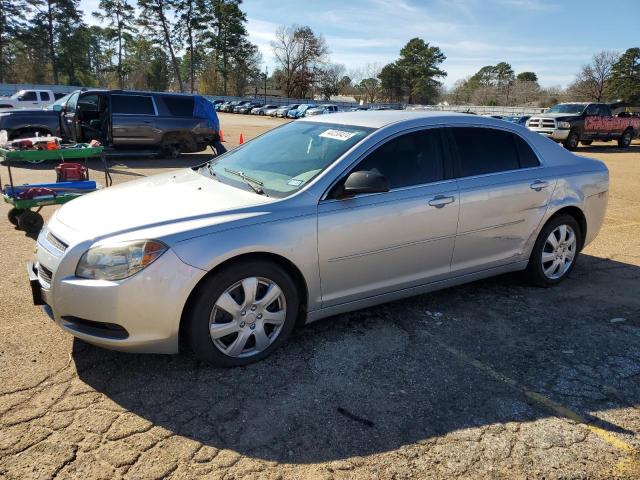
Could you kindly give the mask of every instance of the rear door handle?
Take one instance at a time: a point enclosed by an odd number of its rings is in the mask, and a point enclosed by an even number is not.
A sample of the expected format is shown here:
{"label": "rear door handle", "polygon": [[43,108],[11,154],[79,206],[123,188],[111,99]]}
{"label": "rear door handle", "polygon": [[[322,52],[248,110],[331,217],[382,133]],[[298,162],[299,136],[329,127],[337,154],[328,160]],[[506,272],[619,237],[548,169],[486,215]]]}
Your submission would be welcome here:
{"label": "rear door handle", "polygon": [[539,191],[549,186],[549,182],[537,180],[530,184],[530,188],[534,190]]}
{"label": "rear door handle", "polygon": [[438,195],[432,199],[428,202],[430,206],[433,206],[437,208],[442,208],[446,205],[451,203],[454,202],[454,197],[450,196]]}

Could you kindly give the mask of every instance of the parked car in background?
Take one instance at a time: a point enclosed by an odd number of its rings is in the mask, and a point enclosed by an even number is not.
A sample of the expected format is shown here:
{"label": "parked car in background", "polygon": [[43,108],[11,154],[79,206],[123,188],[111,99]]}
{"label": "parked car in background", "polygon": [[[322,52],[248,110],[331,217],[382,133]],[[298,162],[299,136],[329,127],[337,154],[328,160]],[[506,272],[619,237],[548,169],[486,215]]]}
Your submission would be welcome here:
{"label": "parked car in background", "polygon": [[528,115],[520,115],[516,116],[509,116],[502,118],[505,120],[514,123],[522,125],[526,125],[526,121],[531,117]]}
{"label": "parked car in background", "polygon": [[254,108],[258,108],[262,106],[262,102],[257,102],[253,101],[238,107],[236,107],[235,113],[245,114],[249,114]]}
{"label": "parked car in background", "polygon": [[6,130],[10,139],[47,135],[59,136],[68,142],[87,142],[96,139],[109,148],[131,150],[149,150],[161,152],[165,155],[175,156],[181,152],[195,152],[204,150],[216,135],[215,128],[208,119],[194,116],[194,95],[95,89],[74,92],[54,103],[50,109],[14,109],[0,113],[0,130]]}
{"label": "parked car in background", "polygon": [[300,105],[301,104],[292,104],[284,106],[283,106],[277,109],[275,115],[277,117],[282,118],[286,118],[287,114],[291,110],[297,109]]}
{"label": "parked car in background", "polygon": [[288,111],[287,116],[287,118],[297,119],[298,118],[302,118],[305,116],[306,112],[308,109],[317,107],[317,105],[313,104],[301,104],[297,109],[293,109]]}
{"label": "parked car in background", "polygon": [[224,111],[224,110],[230,102],[228,101],[223,101],[223,102],[216,104],[215,103],[215,107],[216,111]]}
{"label": "parked car in background", "polygon": [[239,111],[242,109],[243,109],[251,104],[251,101],[241,101],[233,108],[232,113],[244,113]]}
{"label": "parked car in background", "polygon": [[596,237],[605,217],[609,185],[607,168],[602,162],[574,154],[525,129],[495,119],[443,112],[387,112],[342,113],[326,118],[304,118],[268,132],[198,168],[168,172],[85,195],[60,207],[38,237],[31,284],[34,301],[65,331],[89,343],[122,351],[176,353],[182,343],[189,346],[198,358],[218,366],[240,366],[265,358],[285,342],[297,325],[346,312],[522,269],[534,285],[554,286],[570,274],[582,249]]}
{"label": "parked car in background", "polygon": [[370,110],[370,108],[365,106],[356,106],[358,107],[353,107],[349,110],[353,112],[360,111],[366,111]]}
{"label": "parked car in background", "polygon": [[220,112],[232,113],[235,107],[239,105],[242,101],[232,101],[228,102],[225,102],[220,108]]}
{"label": "parked car in background", "polygon": [[52,103],[56,100],[54,93],[50,90],[21,90],[8,97],[0,97],[0,109],[23,108],[30,108],[46,106]]}
{"label": "parked car in background", "polygon": [[333,113],[337,113],[339,110],[337,106],[332,104],[324,104],[314,108],[307,110],[305,116],[313,116]]}
{"label": "parked car in background", "polygon": [[640,118],[624,118],[612,116],[610,108],[607,104],[599,103],[561,103],[550,108],[544,114],[534,115],[527,121],[526,126],[531,130],[541,134],[557,142],[561,142],[568,150],[574,150],[578,148],[578,144],[590,145],[593,140],[606,141],[616,140],[619,147],[626,148],[630,146],[632,139],[637,137],[640,132]]}
{"label": "parked car in background", "polygon": [[251,114],[256,115],[265,115],[267,111],[274,110],[278,108],[278,106],[276,105],[268,104],[258,107],[254,108],[251,110]]}

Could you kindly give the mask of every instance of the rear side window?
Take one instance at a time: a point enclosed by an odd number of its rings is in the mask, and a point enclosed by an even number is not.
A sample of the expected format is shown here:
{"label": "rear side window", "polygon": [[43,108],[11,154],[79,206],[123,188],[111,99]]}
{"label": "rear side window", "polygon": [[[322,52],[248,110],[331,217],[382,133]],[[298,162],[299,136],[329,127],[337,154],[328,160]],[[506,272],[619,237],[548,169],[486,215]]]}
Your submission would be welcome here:
{"label": "rear side window", "polygon": [[521,137],[517,135],[511,134],[512,137],[515,143],[518,154],[519,160],[519,164],[520,168],[528,168],[535,167],[539,166],[539,161],[537,157],[531,148]]}
{"label": "rear side window", "polygon": [[376,171],[384,176],[387,180],[391,189],[424,184],[439,181],[444,178],[443,169],[443,156],[439,130],[429,129],[399,136],[389,141],[369,154],[353,171]]}
{"label": "rear side window", "polygon": [[464,177],[519,169],[519,159],[516,144],[511,133],[503,131],[480,127],[453,127],[452,132],[459,155],[460,163],[459,177]]}
{"label": "rear side window", "polygon": [[169,111],[172,116],[189,117],[193,117],[194,105],[194,101],[193,97],[179,96],[163,96],[162,99],[167,107]]}
{"label": "rear side window", "polygon": [[112,95],[112,110],[114,114],[127,114],[150,115],[155,115],[155,110],[153,104],[152,97],[139,95]]}
{"label": "rear side window", "polygon": [[48,101],[50,100],[50,96],[48,92],[42,91],[40,93],[40,97],[41,101]]}

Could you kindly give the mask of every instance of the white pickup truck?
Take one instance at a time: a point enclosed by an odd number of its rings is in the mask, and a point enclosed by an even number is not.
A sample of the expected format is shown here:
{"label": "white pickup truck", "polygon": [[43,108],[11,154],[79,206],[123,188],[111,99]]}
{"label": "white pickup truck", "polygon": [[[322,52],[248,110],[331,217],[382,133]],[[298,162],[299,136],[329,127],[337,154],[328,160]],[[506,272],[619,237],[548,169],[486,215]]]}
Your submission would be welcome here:
{"label": "white pickup truck", "polygon": [[0,109],[7,108],[34,108],[47,106],[52,103],[57,99],[52,90],[21,90],[8,97],[0,97]]}

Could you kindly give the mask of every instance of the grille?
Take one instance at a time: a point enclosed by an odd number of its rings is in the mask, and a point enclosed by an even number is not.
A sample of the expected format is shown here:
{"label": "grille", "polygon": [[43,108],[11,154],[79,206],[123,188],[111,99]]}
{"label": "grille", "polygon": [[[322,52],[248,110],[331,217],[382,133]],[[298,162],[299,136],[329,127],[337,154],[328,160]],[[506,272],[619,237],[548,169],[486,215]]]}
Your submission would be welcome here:
{"label": "grille", "polygon": [[67,244],[51,233],[49,231],[47,234],[47,241],[58,250],[62,252],[66,251],[67,247],[68,249],[68,244]]}
{"label": "grille", "polygon": [[554,128],[556,127],[555,120],[553,119],[541,118],[534,118],[536,117],[529,119],[528,125],[529,127],[540,128]]}
{"label": "grille", "polygon": [[41,281],[41,283],[45,283],[47,287],[51,284],[52,276],[52,272],[48,269],[42,265],[38,264],[37,271],[38,269],[38,276]]}

